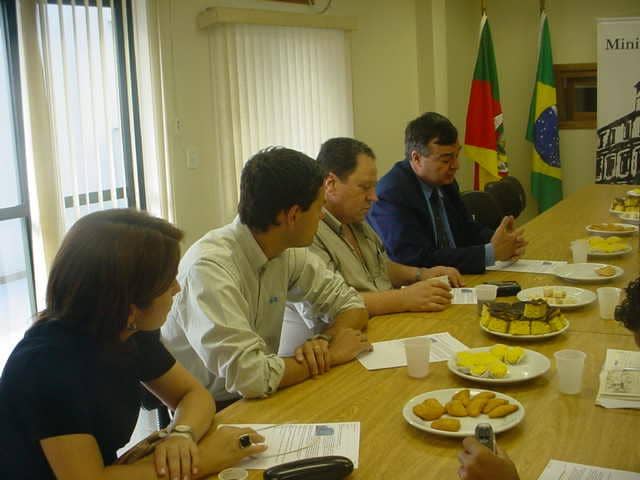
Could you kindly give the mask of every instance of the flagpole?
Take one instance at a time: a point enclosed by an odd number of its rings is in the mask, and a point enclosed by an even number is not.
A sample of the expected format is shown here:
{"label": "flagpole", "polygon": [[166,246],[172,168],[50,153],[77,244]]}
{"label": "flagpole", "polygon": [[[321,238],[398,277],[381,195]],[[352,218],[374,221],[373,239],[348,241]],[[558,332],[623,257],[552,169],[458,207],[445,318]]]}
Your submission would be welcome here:
{"label": "flagpole", "polygon": [[540,13],[543,13],[545,10],[545,0],[540,0]]}
{"label": "flagpole", "polygon": [[486,15],[486,0],[481,0],[481,15]]}

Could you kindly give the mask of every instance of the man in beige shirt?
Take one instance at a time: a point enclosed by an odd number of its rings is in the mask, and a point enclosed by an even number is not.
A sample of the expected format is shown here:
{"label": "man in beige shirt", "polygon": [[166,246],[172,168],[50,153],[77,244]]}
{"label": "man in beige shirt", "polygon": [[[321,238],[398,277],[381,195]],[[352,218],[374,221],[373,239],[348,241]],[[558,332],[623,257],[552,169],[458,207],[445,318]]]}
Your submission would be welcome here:
{"label": "man in beige shirt", "polygon": [[[177,295],[162,331],[164,343],[177,359],[208,388],[217,400],[228,401],[241,396],[248,398],[266,396],[283,387],[298,383],[312,376],[326,372],[331,366],[349,361],[371,347],[361,330],[366,327],[368,316],[359,294],[305,247],[311,243],[323,213],[324,196],[323,173],[320,166],[306,155],[289,149],[277,148],[258,153],[243,167],[238,219],[229,225],[209,232],[188,249],[180,263],[178,279],[182,289]],[[316,319],[323,319],[333,325],[322,338],[303,339],[294,348],[295,358],[281,358],[277,354],[286,301],[303,302]]]}
{"label": "man in beige shirt", "polygon": [[[327,174],[325,181],[325,215],[320,224],[310,249],[325,261],[331,269],[340,273],[346,282],[361,293],[370,315],[376,315],[412,311],[436,312],[444,310],[451,302],[450,287],[441,281],[431,281],[433,277],[446,276],[453,287],[463,286],[462,277],[456,268],[448,267],[418,268],[397,263],[388,258],[381,241],[375,232],[364,219],[376,197],[377,170],[373,151],[366,144],[351,138],[333,138],[323,144],[317,158]],[[284,354],[290,353],[295,342],[321,330],[323,324],[316,322],[312,325],[312,315],[298,305],[289,305],[286,312],[280,352]]]}

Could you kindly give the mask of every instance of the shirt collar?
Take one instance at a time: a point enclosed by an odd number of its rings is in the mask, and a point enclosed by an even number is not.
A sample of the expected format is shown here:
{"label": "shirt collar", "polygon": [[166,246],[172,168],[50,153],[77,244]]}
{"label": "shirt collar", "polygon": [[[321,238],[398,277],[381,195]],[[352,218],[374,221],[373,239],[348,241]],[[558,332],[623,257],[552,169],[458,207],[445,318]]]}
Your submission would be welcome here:
{"label": "shirt collar", "polygon": [[255,239],[250,229],[240,221],[239,217],[236,217],[233,222],[235,227],[237,240],[241,250],[250,261],[251,264],[255,271],[260,271],[266,264],[269,260],[264,253],[260,246]]}
{"label": "shirt collar", "polygon": [[424,183],[426,182],[420,181],[420,183],[422,190],[424,194],[427,199],[430,199],[433,191],[435,189],[438,193],[439,197],[442,198],[443,196],[441,189],[435,186]]}
{"label": "shirt collar", "polygon": [[323,218],[323,222],[332,230],[341,237],[344,225],[334,216],[325,208],[323,208],[324,217]]}
{"label": "shirt collar", "polygon": [[[344,229],[346,225],[342,223],[324,207],[324,213],[323,222],[332,230],[339,236],[343,236]],[[367,237],[366,231],[363,227],[362,222],[349,224],[352,228],[357,230]]]}

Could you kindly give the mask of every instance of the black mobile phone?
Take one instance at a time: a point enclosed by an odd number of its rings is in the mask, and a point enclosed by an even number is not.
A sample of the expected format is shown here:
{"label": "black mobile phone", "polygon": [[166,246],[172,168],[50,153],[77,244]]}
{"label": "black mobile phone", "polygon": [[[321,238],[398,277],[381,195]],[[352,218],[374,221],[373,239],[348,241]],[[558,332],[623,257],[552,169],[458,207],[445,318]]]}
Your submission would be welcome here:
{"label": "black mobile phone", "polygon": [[495,438],[494,431],[491,424],[487,423],[480,423],[476,425],[475,432],[475,438],[486,447],[494,453],[495,453]]}
{"label": "black mobile phone", "polygon": [[496,285],[498,288],[497,292],[497,296],[501,297],[508,296],[515,296],[521,289],[519,283],[515,281],[495,281],[491,282],[485,282],[485,284],[492,285]]}

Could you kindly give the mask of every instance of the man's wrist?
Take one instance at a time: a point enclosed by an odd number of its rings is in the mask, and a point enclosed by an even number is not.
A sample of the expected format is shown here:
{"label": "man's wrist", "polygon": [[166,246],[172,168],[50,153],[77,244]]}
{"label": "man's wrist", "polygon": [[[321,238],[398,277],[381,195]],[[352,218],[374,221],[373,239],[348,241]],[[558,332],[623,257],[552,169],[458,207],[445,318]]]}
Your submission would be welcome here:
{"label": "man's wrist", "polygon": [[422,268],[417,266],[415,274],[414,283],[417,282],[421,281],[423,279]]}

